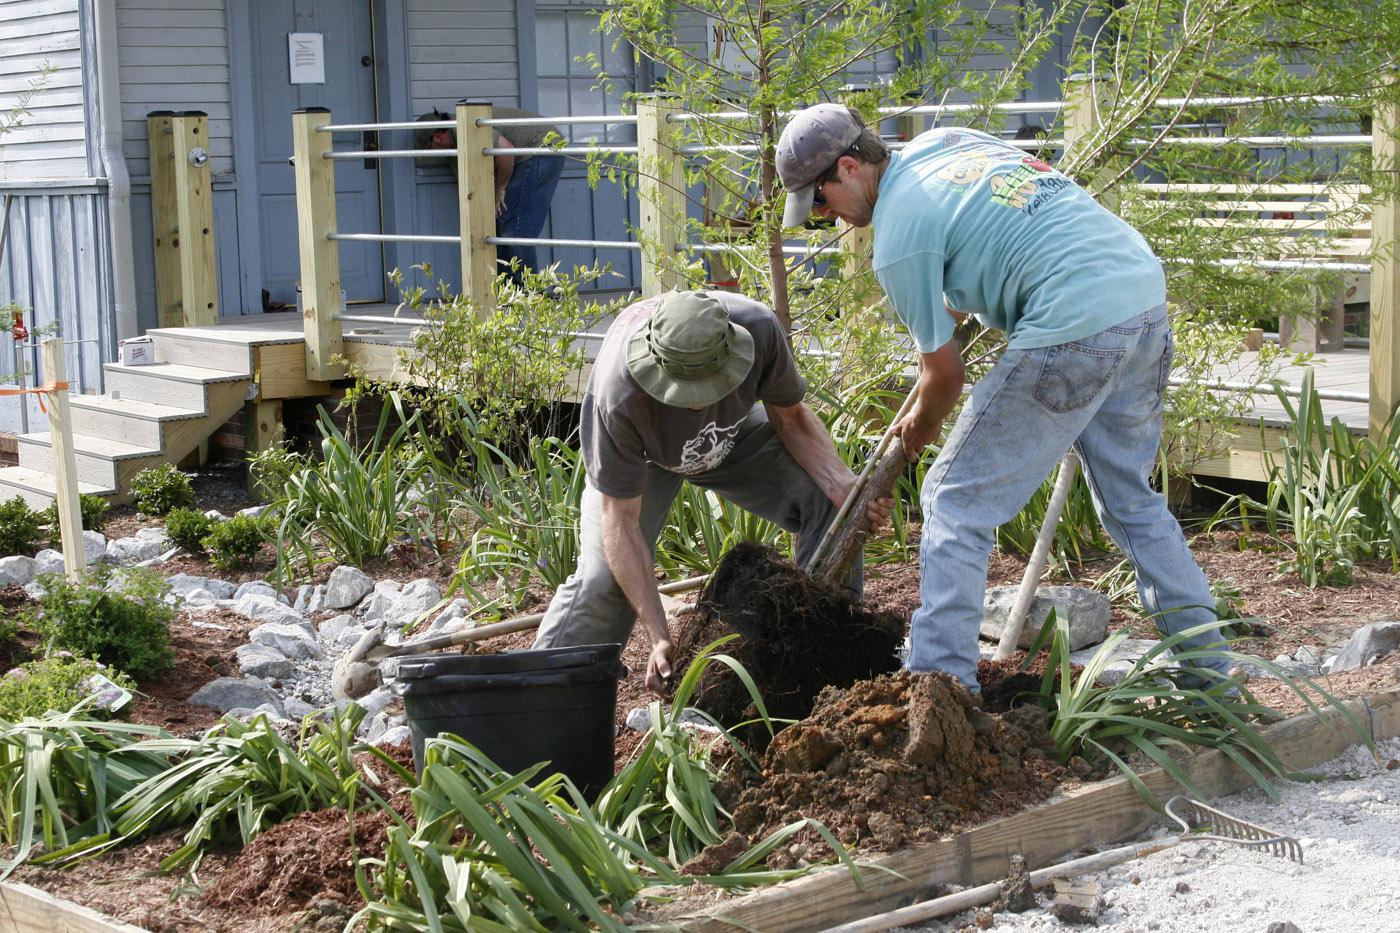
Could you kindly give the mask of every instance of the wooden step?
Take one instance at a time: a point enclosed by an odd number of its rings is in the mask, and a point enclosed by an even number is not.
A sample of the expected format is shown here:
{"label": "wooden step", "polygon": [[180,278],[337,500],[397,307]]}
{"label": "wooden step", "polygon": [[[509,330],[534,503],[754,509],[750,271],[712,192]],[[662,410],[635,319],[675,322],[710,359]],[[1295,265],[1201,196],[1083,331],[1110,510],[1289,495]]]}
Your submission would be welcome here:
{"label": "wooden step", "polygon": [[162,363],[138,366],[128,366],[116,363],[104,364],[104,383],[109,396],[193,410],[206,410],[206,386],[215,382],[229,381],[249,378],[245,374],[173,363]]}
{"label": "wooden step", "polygon": [[[0,468],[0,501],[7,501],[17,495],[26,501],[32,509],[46,509],[56,496],[56,485],[54,476],[24,467]],[[110,496],[117,492],[114,488],[88,483],[79,482],[79,494]]]}
{"label": "wooden step", "polygon": [[75,396],[69,399],[73,433],[115,440],[134,445],[162,449],[162,424],[178,421],[205,418],[205,412],[127,399],[114,399],[109,396]]}
{"label": "wooden step", "polygon": [[148,335],[152,337],[158,362],[210,369],[247,376],[252,376],[252,354],[249,344],[240,340],[221,340],[203,333],[196,337],[169,331],[151,331]]}
{"label": "wooden step", "polygon": [[[85,435],[74,435],[72,439],[79,481],[113,489],[124,488],[130,477],[143,468],[156,465],[163,460],[160,450],[104,438]],[[54,473],[51,435],[46,431],[17,436],[19,466],[50,474]]]}

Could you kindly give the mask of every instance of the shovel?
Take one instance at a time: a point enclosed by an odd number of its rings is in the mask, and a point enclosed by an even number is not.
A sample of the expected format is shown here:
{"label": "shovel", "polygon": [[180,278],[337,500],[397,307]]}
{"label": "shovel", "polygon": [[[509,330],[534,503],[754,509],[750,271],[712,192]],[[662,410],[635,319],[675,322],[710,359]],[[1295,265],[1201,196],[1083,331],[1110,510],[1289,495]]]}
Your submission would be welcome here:
{"label": "shovel", "polygon": [[[378,663],[383,660],[465,645],[498,636],[538,627],[545,613],[535,613],[452,633],[414,640],[395,645],[386,644],[383,640],[385,622],[381,620],[361,637],[333,666],[331,678],[332,695],[337,701],[358,699],[382,685],[383,680]],[[696,589],[708,581],[708,576],[700,576],[661,585],[658,589],[663,596]]]}

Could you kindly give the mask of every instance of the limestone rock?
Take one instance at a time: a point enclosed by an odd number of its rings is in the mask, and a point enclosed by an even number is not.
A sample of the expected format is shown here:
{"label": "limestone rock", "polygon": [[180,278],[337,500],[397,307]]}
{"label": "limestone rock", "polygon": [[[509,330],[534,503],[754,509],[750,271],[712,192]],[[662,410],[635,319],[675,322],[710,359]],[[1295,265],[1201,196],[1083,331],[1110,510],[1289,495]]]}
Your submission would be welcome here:
{"label": "limestone rock", "polygon": [[237,647],[235,653],[240,669],[245,675],[265,680],[283,680],[292,676],[293,666],[291,660],[275,649],[259,644],[248,644]]}
{"label": "limestone rock", "polygon": [[15,585],[23,586],[34,579],[38,571],[38,566],[35,559],[27,556],[17,555],[0,558],[0,587]]}
{"label": "limestone rock", "polygon": [[249,633],[250,644],[264,646],[277,652],[289,659],[296,660],[322,657],[322,651],[314,636],[299,624],[286,624],[271,622],[258,626]]}
{"label": "limestone rock", "polygon": [[1368,666],[1380,658],[1392,653],[1400,646],[1400,622],[1387,621],[1368,624],[1355,632],[1347,644],[1330,662],[1328,670],[1332,673]]}
{"label": "limestone rock", "polygon": [[266,704],[272,706],[281,715],[282,707],[280,698],[276,691],[265,682],[255,677],[236,678],[222,677],[204,685],[189,698],[189,703],[211,707],[224,712],[240,708],[255,709]]}
{"label": "limestone rock", "polygon": [[289,603],[285,597],[275,588],[265,581],[259,580],[253,580],[239,585],[231,598],[237,600],[249,594],[254,594],[272,599],[285,604]]}
{"label": "limestone rock", "polygon": [[[1110,612],[1109,600],[1104,594],[1081,587],[1063,586],[1040,586],[1037,590],[1018,642],[1018,647],[1029,648],[1053,606],[1058,618],[1069,621],[1071,651],[1102,642],[1106,634]],[[989,589],[984,600],[984,616],[981,626],[981,637],[998,642],[1015,602],[1019,586],[1002,586]]]}
{"label": "limestone rock", "polygon": [[148,539],[143,540],[134,536],[109,540],[106,549],[106,558],[110,562],[122,565],[134,564],[157,557],[161,551],[160,542]]}
{"label": "limestone rock", "polygon": [[[1137,660],[1159,643],[1154,639],[1124,639],[1115,646],[1111,653],[1110,660],[1100,675],[1099,682],[1106,684],[1114,684],[1122,680]],[[1083,666],[1100,649],[1096,647],[1089,647],[1071,653],[1070,658],[1072,664]]]}
{"label": "limestone rock", "polygon": [[388,625],[397,627],[413,623],[434,607],[441,599],[441,593],[436,583],[425,578],[413,581],[404,587],[391,607],[387,609],[384,616]]}
{"label": "limestone rock", "polygon": [[259,622],[268,622],[286,625],[297,625],[303,622],[302,616],[291,607],[258,592],[246,592],[235,599],[232,611],[251,620]]}
{"label": "limestone rock", "polygon": [[326,584],[322,604],[324,608],[334,610],[352,607],[374,590],[374,581],[366,574],[354,567],[342,565],[333,570]]}
{"label": "limestone rock", "polygon": [[65,567],[62,552],[55,549],[46,548],[39,551],[34,557],[35,563],[36,576],[51,573],[64,573]]}
{"label": "limestone rock", "polygon": [[108,541],[106,537],[97,531],[83,531],[82,536],[85,561],[85,565],[90,567],[105,559],[107,555]]}

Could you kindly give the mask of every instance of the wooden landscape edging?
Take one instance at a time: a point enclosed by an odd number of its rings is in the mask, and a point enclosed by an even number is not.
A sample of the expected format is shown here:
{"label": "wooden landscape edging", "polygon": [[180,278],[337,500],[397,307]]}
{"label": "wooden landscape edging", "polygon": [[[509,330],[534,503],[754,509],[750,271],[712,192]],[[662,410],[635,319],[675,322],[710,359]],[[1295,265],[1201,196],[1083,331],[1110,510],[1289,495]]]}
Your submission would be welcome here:
{"label": "wooden landscape edging", "polygon": [[[705,916],[689,919],[682,928],[688,931],[760,930],[771,933],[818,930],[934,897],[936,885],[979,885],[1004,878],[1010,854],[1021,853],[1032,870],[1057,862],[1070,852],[1131,838],[1160,820],[1159,812],[1143,802],[1126,778],[1119,777],[1072,790],[1029,810],[975,828],[922,848],[901,851],[873,862],[880,867],[865,870],[865,890],[857,889],[846,869],[834,868],[724,903]],[[0,933],[148,933],[143,930],[19,882],[0,882]],[[1264,734],[1288,766],[1300,771],[1337,757],[1357,740],[1339,712],[1329,709],[1319,715],[1304,713],[1264,730]],[[1212,749],[1189,760],[1185,768],[1208,799],[1249,787],[1252,782],[1224,753]],[[1376,742],[1400,735],[1400,686],[1346,704]],[[1156,799],[1163,802],[1181,789],[1157,768],[1140,776]]]}
{"label": "wooden landscape edging", "polygon": [[149,933],[143,929],[108,917],[90,908],[60,899],[39,888],[13,881],[0,882],[0,931],[20,933]]}
{"label": "wooden landscape edging", "polygon": [[[874,860],[863,873],[866,888],[859,890],[847,869],[836,867],[715,906],[683,923],[685,931],[761,930],[765,933],[795,933],[820,930],[937,896],[939,885],[980,885],[1005,878],[1010,855],[1022,854],[1031,871],[1058,862],[1070,853],[1125,840],[1162,821],[1159,811],[1145,803],[1125,777],[1118,777],[1058,795],[1036,807],[916,849],[905,850]],[[1339,711],[1329,708],[1321,714],[1305,713],[1271,726],[1262,732],[1288,767],[1301,771],[1337,757],[1358,739]],[[1187,761],[1184,768],[1208,800],[1247,788],[1254,782],[1223,752],[1209,749]],[[1376,742],[1400,735],[1400,691],[1400,687],[1345,703]],[[1182,789],[1159,768],[1139,776],[1160,805]]]}

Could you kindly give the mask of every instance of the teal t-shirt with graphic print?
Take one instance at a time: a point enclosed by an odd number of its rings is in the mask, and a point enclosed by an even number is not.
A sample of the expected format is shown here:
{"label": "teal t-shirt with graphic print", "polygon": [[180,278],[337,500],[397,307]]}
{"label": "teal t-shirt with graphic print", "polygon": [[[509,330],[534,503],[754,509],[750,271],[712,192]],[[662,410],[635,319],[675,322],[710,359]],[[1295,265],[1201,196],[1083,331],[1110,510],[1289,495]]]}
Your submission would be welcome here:
{"label": "teal t-shirt with graphic print", "polygon": [[876,276],[922,352],[936,350],[952,338],[954,323],[944,304],[1007,333],[1009,348],[1026,349],[1076,341],[1165,302],[1165,281],[1161,266],[1140,234],[1048,164],[983,132],[958,128],[938,128],[920,135],[892,158],[881,179],[873,218],[874,240],[873,264]]}

